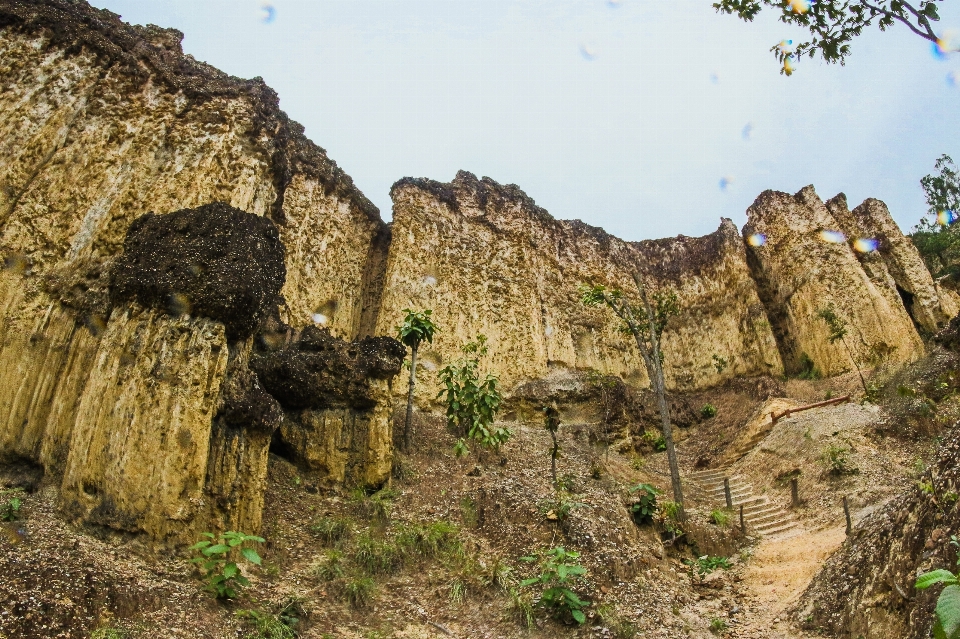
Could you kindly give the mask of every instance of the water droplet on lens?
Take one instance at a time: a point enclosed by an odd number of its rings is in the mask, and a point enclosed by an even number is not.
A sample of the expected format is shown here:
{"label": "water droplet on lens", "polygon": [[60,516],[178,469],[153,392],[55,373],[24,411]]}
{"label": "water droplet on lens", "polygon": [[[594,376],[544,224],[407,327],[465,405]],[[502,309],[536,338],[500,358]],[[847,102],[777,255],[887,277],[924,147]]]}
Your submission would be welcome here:
{"label": "water droplet on lens", "polygon": [[948,226],[957,220],[957,214],[950,210],[943,210],[938,212],[937,217],[937,223],[943,226]]}
{"label": "water droplet on lens", "polygon": [[430,275],[426,275],[422,280],[424,284],[428,286],[432,286],[436,284],[438,282],[437,281],[436,277]]}
{"label": "water droplet on lens", "polygon": [[263,3],[261,6],[261,21],[266,24],[270,24],[275,20],[276,16],[276,9],[272,4],[268,3]]}
{"label": "water droplet on lens", "polygon": [[321,313],[314,313],[312,316],[314,323],[322,325],[326,324],[328,321],[328,317]]}
{"label": "water droplet on lens", "polygon": [[581,44],[580,48],[580,52],[584,59],[588,61],[594,60],[597,54],[595,49],[591,46],[587,44]]}
{"label": "water droplet on lens", "polygon": [[734,178],[731,176],[726,176],[721,178],[719,182],[719,187],[721,191],[726,191],[734,181]]}
{"label": "water droplet on lens", "polygon": [[863,253],[869,253],[877,250],[879,244],[878,240],[871,238],[858,238],[853,243],[853,248],[857,251]]}
{"label": "water droplet on lens", "polygon": [[751,235],[747,237],[747,242],[750,246],[757,247],[764,246],[767,240],[766,235],[762,233],[756,233]]}
{"label": "water droplet on lens", "polygon": [[29,275],[32,268],[32,262],[27,256],[17,253],[5,257],[3,265],[4,270],[11,272],[18,275]]}
{"label": "water droplet on lens", "polygon": [[752,135],[753,127],[752,123],[747,123],[743,128],[741,134],[743,139],[747,141],[751,139]]}
{"label": "water droplet on lens", "polygon": [[827,243],[838,244],[846,242],[846,236],[842,232],[834,230],[825,230],[820,231],[819,235],[822,241]]}

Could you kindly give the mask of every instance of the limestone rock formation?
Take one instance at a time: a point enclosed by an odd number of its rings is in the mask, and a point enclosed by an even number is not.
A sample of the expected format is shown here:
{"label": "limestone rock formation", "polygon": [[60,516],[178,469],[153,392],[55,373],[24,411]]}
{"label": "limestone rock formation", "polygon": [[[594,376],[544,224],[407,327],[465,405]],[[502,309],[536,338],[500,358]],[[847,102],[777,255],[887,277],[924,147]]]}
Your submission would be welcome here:
{"label": "limestone rock formation", "polygon": [[[854,365],[866,367],[887,361],[900,362],[912,361],[923,353],[923,344],[903,303],[886,282],[876,280],[883,277],[882,270],[873,271],[874,278],[869,277],[840,231],[842,227],[810,186],[793,195],[770,191],[762,193],[747,211],[748,221],[743,230],[744,237],[762,237],[766,240],[747,247],[753,276],[776,335],[786,370],[793,372],[800,370],[806,357],[824,374],[831,375],[853,369]],[[828,343],[829,328],[817,313],[831,303],[850,328],[846,341],[853,355],[840,342]]]}
{"label": "limestone rock formation", "polygon": [[[0,0],[0,254],[6,267],[0,274],[0,460],[33,460],[62,480],[63,509],[79,520],[163,542],[182,543],[204,527],[258,530],[268,449],[284,414],[247,365],[260,328],[272,312],[293,331],[322,317],[334,336],[351,339],[359,332],[363,310],[376,304],[366,271],[374,240],[388,234],[376,208],[354,187],[350,179],[279,110],[277,95],[259,80],[236,79],[182,54],[179,31],[124,25],[116,15],[73,0]],[[348,457],[358,481],[383,482],[390,468],[389,420],[370,408],[358,428],[374,428],[362,458]]]}
{"label": "limestone rock formation", "polygon": [[[505,387],[544,376],[554,368],[589,368],[620,376],[634,385],[646,386],[646,372],[634,345],[619,332],[617,320],[607,309],[588,309],[579,302],[578,285],[591,282],[636,292],[631,272],[641,273],[652,287],[675,290],[684,313],[670,323],[664,336],[667,382],[671,388],[695,388],[737,375],[780,373],[781,365],[773,335],[752,283],[742,243],[734,226],[726,220],[715,234],[703,237],[627,243],[579,221],[556,220],[516,187],[460,172],[451,184],[405,178],[393,186],[394,218],[378,332],[390,332],[402,315],[402,308],[432,308],[440,330],[431,346],[421,350],[428,371],[458,356],[460,346],[481,332],[490,339],[489,366],[498,372]],[[714,368],[714,353],[732,363],[722,374]],[[421,397],[428,398],[434,391],[429,376],[420,387]]]}

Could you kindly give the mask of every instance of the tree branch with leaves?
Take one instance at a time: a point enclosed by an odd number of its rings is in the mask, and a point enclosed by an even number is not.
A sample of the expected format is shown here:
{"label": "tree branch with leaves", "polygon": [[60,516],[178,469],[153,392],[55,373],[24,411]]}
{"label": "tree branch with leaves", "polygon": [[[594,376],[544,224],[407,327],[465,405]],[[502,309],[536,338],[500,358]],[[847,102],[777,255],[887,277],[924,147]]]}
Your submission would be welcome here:
{"label": "tree branch with leaves", "polygon": [[782,66],[781,72],[789,76],[793,71],[793,62],[805,56],[812,57],[818,54],[828,63],[844,63],[851,50],[851,41],[862,33],[863,29],[875,24],[883,31],[898,23],[907,27],[912,33],[939,46],[943,46],[932,25],[939,21],[938,4],[944,0],[918,0],[914,2],[898,0],[721,0],[712,5],[718,12],[735,15],[744,21],[752,22],[765,6],[780,12],[780,22],[801,27],[810,32],[810,39],[796,45],[786,42],[775,44],[771,49]]}
{"label": "tree branch with leaves", "polygon": [[837,313],[832,303],[819,310],[817,314],[828,326],[830,331],[828,338],[829,343],[833,344],[840,341],[846,349],[853,364],[859,376],[865,394],[870,395],[859,365],[852,350],[845,339],[849,331],[847,321]]}
{"label": "tree branch with leaves", "polygon": [[680,518],[684,519],[682,488],[677,458],[672,435],[672,428],[662,366],[664,358],[661,346],[661,338],[670,318],[679,314],[680,310],[676,294],[671,291],[655,291],[652,303],[646,288],[638,275],[634,272],[633,277],[641,303],[632,303],[620,289],[611,289],[595,284],[580,286],[581,302],[590,307],[605,306],[611,309],[621,321],[621,330],[634,338],[657,398],[661,421],[661,426],[669,462],[674,499],[680,508]]}

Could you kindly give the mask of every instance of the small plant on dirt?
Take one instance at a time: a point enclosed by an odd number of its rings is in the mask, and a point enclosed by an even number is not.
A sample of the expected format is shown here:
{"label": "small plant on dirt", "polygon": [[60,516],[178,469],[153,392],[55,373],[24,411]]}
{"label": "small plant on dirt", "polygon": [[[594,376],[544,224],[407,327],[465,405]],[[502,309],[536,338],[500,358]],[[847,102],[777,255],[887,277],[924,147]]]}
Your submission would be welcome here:
{"label": "small plant on dirt", "polygon": [[438,375],[442,388],[436,398],[445,400],[448,427],[459,436],[455,451],[458,457],[469,452],[467,440],[471,440],[479,444],[482,449],[498,450],[513,435],[508,428],[494,428],[494,419],[502,401],[502,397],[496,376],[488,373],[481,379],[479,371],[479,358],[487,354],[486,337],[480,333],[476,340],[463,347],[464,358],[450,364],[439,371]]}
{"label": "small plant on dirt", "polygon": [[730,513],[723,509],[716,509],[710,512],[710,520],[716,525],[720,527],[725,527],[729,524]]}
{"label": "small plant on dirt", "polygon": [[237,562],[229,560],[236,550],[249,563],[260,565],[262,561],[258,553],[251,547],[240,548],[245,543],[263,543],[265,539],[234,531],[229,531],[218,535],[207,532],[201,534],[207,540],[202,540],[190,547],[189,550],[199,551],[199,555],[191,560],[192,563],[198,564],[207,583],[206,589],[220,599],[231,599],[236,597],[240,589],[249,585],[249,581],[243,574]]}
{"label": "small plant on dirt", "polygon": [[403,553],[394,539],[380,539],[372,537],[367,534],[363,534],[357,538],[353,559],[354,563],[362,569],[365,574],[374,575],[383,575],[394,574],[401,567],[403,560]]}
{"label": "small plant on dirt", "polygon": [[434,333],[438,330],[431,318],[432,310],[414,311],[410,309],[402,309],[405,316],[402,324],[397,327],[397,337],[403,344],[411,349],[410,371],[407,402],[402,440],[404,450],[410,452],[412,445],[412,420],[414,391],[416,380],[416,370],[418,350],[422,342],[432,343]]}
{"label": "small plant on dirt", "polygon": [[349,499],[358,513],[366,517],[381,523],[389,521],[392,508],[392,500],[396,498],[399,494],[389,488],[384,488],[370,495],[362,488],[357,487],[351,493]]}
{"label": "small plant on dirt", "polygon": [[376,584],[372,578],[365,576],[360,576],[347,580],[343,583],[341,588],[344,599],[355,609],[362,609],[367,607],[371,602],[376,590]]}
{"label": "small plant on dirt", "polygon": [[722,357],[717,354],[712,355],[713,364],[716,370],[717,374],[722,374],[729,364],[728,360],[726,358]]}
{"label": "small plant on dirt", "polygon": [[820,379],[822,375],[818,368],[816,368],[815,364],[806,353],[801,353],[798,364],[799,370],[797,374],[797,379],[814,380]]}
{"label": "small plant on dirt", "polygon": [[707,403],[701,408],[700,413],[701,417],[705,419],[710,419],[717,415],[717,409],[714,405]]}
{"label": "small plant on dirt", "polygon": [[456,554],[463,550],[459,535],[459,529],[454,525],[446,521],[438,521],[427,524],[418,524],[401,529],[396,539],[396,544],[403,556],[418,556],[428,558],[435,558],[445,555]]}
{"label": "small plant on dirt", "polygon": [[849,474],[855,474],[860,471],[852,465],[848,456],[851,451],[847,447],[830,444],[824,449],[822,459],[830,474],[837,476]]}
{"label": "small plant on dirt", "polygon": [[536,605],[545,608],[554,616],[562,620],[568,617],[579,624],[583,624],[587,620],[583,610],[590,606],[589,602],[582,600],[573,590],[584,578],[587,570],[578,563],[579,553],[572,551],[567,551],[562,547],[557,547],[546,552],[539,557],[529,556],[520,558],[524,562],[538,562],[540,574],[521,583],[521,587],[538,585],[544,588]]}
{"label": "small plant on dirt", "polygon": [[538,502],[538,509],[548,520],[562,522],[566,520],[574,509],[582,507],[586,504],[576,501],[568,494],[559,490],[553,498],[545,499]]}
{"label": "small plant on dirt", "polygon": [[534,610],[533,597],[531,593],[527,591],[511,588],[508,593],[510,598],[507,614],[529,630],[534,626]]}
{"label": "small plant on dirt", "polygon": [[630,505],[631,514],[634,520],[638,524],[650,523],[657,512],[657,497],[663,492],[653,486],[645,483],[641,483],[629,489],[631,494],[636,493],[637,501]]}
{"label": "small plant on dirt", "polygon": [[449,585],[449,600],[451,604],[459,606],[463,603],[466,597],[466,585],[460,578],[454,578]]}
{"label": "small plant on dirt", "polygon": [[244,639],[295,639],[296,634],[291,626],[286,624],[282,618],[269,612],[252,609],[241,609],[235,613],[237,617],[248,620],[254,627],[254,632],[246,634]]}
{"label": "small plant on dirt", "polygon": [[728,630],[729,626],[725,620],[721,618],[712,618],[709,627],[712,633],[719,634],[724,633]]}
{"label": "small plant on dirt", "polygon": [[479,520],[477,506],[476,502],[470,496],[465,496],[460,501],[460,509],[463,525],[467,528],[473,528],[477,527]]}
{"label": "small plant on dirt", "polygon": [[325,545],[335,545],[348,538],[352,531],[353,522],[349,519],[342,517],[323,516],[317,519],[311,524],[310,529]]}
{"label": "small plant on dirt", "polygon": [[674,537],[678,537],[684,534],[680,524],[681,509],[678,503],[671,501],[660,502],[656,519],[664,529]]}
{"label": "small plant on dirt", "polygon": [[644,431],[642,438],[643,441],[648,444],[657,452],[662,452],[666,450],[666,444],[663,436],[653,431]]}
{"label": "small plant on dirt", "polygon": [[631,468],[637,471],[642,471],[645,466],[645,459],[639,455],[633,455],[630,459],[630,464]]}
{"label": "small plant on dirt", "polygon": [[121,628],[109,627],[105,627],[94,630],[89,639],[127,639],[131,636],[128,630]]}
{"label": "small plant on dirt", "polygon": [[[960,638],[960,575],[945,569],[939,569],[919,575],[914,587],[919,590],[924,590],[936,584],[945,584],[938,599],[935,610],[935,620],[933,630],[933,636],[937,639],[955,639]],[[950,544],[956,549],[960,549],[960,543],[956,536],[951,536]],[[960,567],[960,558],[956,563]]]}
{"label": "small plant on dirt", "polygon": [[11,497],[0,504],[0,521],[5,521],[10,522],[19,520],[21,516],[21,510],[23,502],[21,496],[16,496]]}
{"label": "small plant on dirt", "polygon": [[342,552],[338,550],[330,550],[325,553],[322,559],[314,564],[311,568],[313,573],[319,580],[329,582],[343,577],[345,572],[344,565],[344,557]]}
{"label": "small plant on dirt", "polygon": [[720,556],[713,556],[705,555],[697,558],[695,561],[689,561],[699,575],[704,576],[713,572],[718,569],[729,570],[732,566],[728,558]]}
{"label": "small plant on dirt", "polygon": [[613,606],[609,604],[606,604],[596,607],[596,616],[611,632],[612,639],[633,639],[639,636],[639,630],[636,624],[624,619],[618,614]]}

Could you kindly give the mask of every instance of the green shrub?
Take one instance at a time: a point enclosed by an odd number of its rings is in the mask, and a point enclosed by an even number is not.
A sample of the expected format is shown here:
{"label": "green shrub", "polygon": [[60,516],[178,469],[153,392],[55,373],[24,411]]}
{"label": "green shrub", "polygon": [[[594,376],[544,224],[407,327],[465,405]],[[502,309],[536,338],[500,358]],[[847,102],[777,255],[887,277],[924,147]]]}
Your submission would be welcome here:
{"label": "green shrub", "polygon": [[19,497],[13,497],[0,504],[0,521],[6,521],[11,522],[20,519],[22,504],[22,499]]}
{"label": "green shrub", "polygon": [[335,545],[349,537],[352,531],[352,521],[346,518],[325,516],[316,519],[309,529],[327,545]]}
{"label": "green shrub", "polygon": [[351,493],[349,498],[354,508],[360,515],[378,522],[383,523],[389,521],[392,509],[392,500],[396,498],[399,494],[389,488],[384,488],[370,495],[362,488],[355,488]]}
{"label": "green shrub", "polygon": [[567,617],[582,625],[587,619],[583,610],[589,606],[589,602],[584,601],[571,589],[583,580],[587,570],[578,563],[580,555],[573,551],[566,551],[562,546],[550,550],[539,557],[529,556],[520,559],[527,562],[538,562],[540,574],[521,583],[521,588],[540,584],[544,589],[536,605],[546,609],[554,616],[563,620]]}
{"label": "green shrub", "polygon": [[652,431],[644,431],[642,438],[643,441],[651,446],[656,452],[661,452],[666,450],[666,444],[663,435]]}
{"label": "green shrub", "polygon": [[717,354],[712,355],[713,364],[718,374],[722,374],[727,367],[729,363],[727,359],[722,357]]}
{"label": "green shrub", "polygon": [[693,565],[697,573],[703,576],[711,573],[718,569],[729,570],[732,566],[728,558],[724,557],[703,555],[694,561],[687,562]]}
{"label": "green shrub", "polygon": [[367,574],[374,575],[382,575],[393,574],[402,566],[403,558],[400,548],[393,539],[375,539],[364,533],[357,540],[356,547],[353,557],[354,562]]}
{"label": "green shrub", "polygon": [[650,484],[640,483],[630,489],[630,493],[637,493],[637,501],[630,506],[631,512],[634,521],[638,524],[650,523],[657,511],[657,496],[663,492]]}
{"label": "green shrub", "polygon": [[712,618],[709,627],[712,633],[718,634],[723,633],[727,631],[729,627],[727,623],[724,619],[720,618]]}
{"label": "green shrub", "polygon": [[240,548],[242,544],[251,542],[264,543],[265,539],[234,531],[229,531],[218,535],[207,532],[201,534],[209,539],[200,541],[188,549],[201,553],[196,557],[191,559],[191,563],[198,564],[207,583],[206,589],[220,599],[231,599],[236,597],[240,589],[249,585],[249,580],[243,576],[242,571],[236,562],[229,560],[236,550],[247,562],[257,565],[261,565],[261,558],[253,548]]}
{"label": "green shrub", "polygon": [[[935,618],[933,630],[933,636],[937,639],[957,639],[960,635],[960,575],[945,569],[938,569],[920,575],[915,582],[915,589],[923,590],[937,584],[945,585],[938,598],[935,609]],[[960,544],[956,536],[951,536],[950,544],[960,550]],[[956,563],[960,567],[960,558]]]}
{"label": "green shrub", "polygon": [[705,419],[709,419],[714,417],[717,413],[716,407],[711,404],[707,403],[701,408],[700,413],[701,417]]}
{"label": "green shrub", "polygon": [[343,595],[347,602],[353,607],[357,609],[366,608],[370,603],[376,591],[376,584],[372,578],[365,576],[360,576],[348,580],[343,583],[341,589]]}
{"label": "green shrub", "polygon": [[851,451],[846,447],[830,444],[823,450],[822,461],[832,475],[856,474],[859,470],[851,464],[848,455]]}
{"label": "green shrub", "polygon": [[820,379],[822,376],[821,372],[816,367],[814,363],[806,353],[801,353],[799,364],[799,371],[797,375],[797,379],[815,380]]}
{"label": "green shrub", "polygon": [[434,558],[446,554],[459,552],[462,548],[457,526],[445,521],[439,521],[428,524],[418,524],[401,529],[397,537],[396,544],[404,556],[417,555],[428,558]]}
{"label": "green shrub", "polygon": [[729,512],[723,509],[716,509],[711,512],[710,517],[711,521],[716,525],[720,527],[726,527],[729,521],[730,516]]}
{"label": "green shrub", "polygon": [[323,581],[333,581],[344,576],[344,557],[342,552],[338,550],[329,550],[324,556],[322,561],[317,562],[311,567],[314,576]]}
{"label": "green shrub", "polygon": [[241,618],[246,619],[254,626],[255,632],[245,635],[245,639],[295,639],[296,634],[290,625],[287,625],[281,617],[270,613],[258,610],[247,610],[241,609],[236,612],[236,615]]}
{"label": "green shrub", "polygon": [[562,522],[567,519],[572,511],[577,508],[583,507],[585,504],[575,501],[568,493],[558,492],[553,498],[545,499],[538,502],[538,508],[541,514],[549,520]]}

